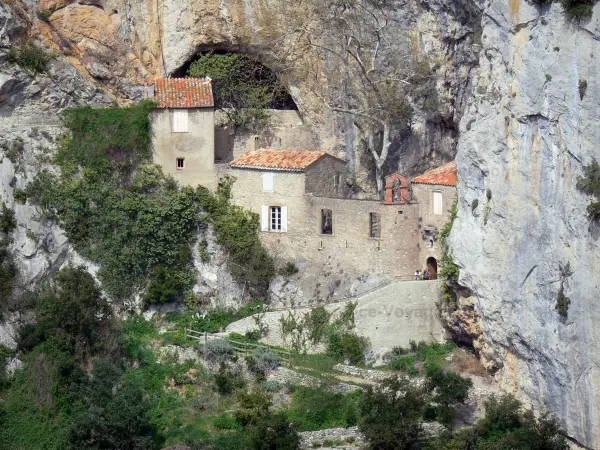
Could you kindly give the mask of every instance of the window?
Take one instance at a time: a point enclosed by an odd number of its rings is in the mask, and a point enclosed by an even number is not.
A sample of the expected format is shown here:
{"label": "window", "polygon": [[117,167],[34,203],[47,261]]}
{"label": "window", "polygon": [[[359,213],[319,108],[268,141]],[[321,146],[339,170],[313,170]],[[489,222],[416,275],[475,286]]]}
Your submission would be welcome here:
{"label": "window", "polygon": [[376,213],[370,213],[370,237],[378,239],[381,238],[381,218],[380,214]]}
{"label": "window", "polygon": [[262,188],[263,192],[274,192],[274,174],[272,173],[264,173],[262,176],[262,182],[263,186]]}
{"label": "window", "polygon": [[184,158],[176,158],[176,169],[179,170],[183,170],[184,168]]}
{"label": "window", "polygon": [[442,192],[440,191],[434,191],[433,194],[433,214],[440,215],[442,214]]}
{"label": "window", "polygon": [[287,232],[287,207],[283,206],[269,206],[263,205],[261,212],[261,231]]}
{"label": "window", "polygon": [[272,231],[277,231],[281,230],[281,207],[277,206],[273,206],[271,207],[270,208],[270,225],[269,229]]}
{"label": "window", "polygon": [[339,187],[341,183],[341,173],[336,173],[334,176],[334,187]]}
{"label": "window", "polygon": [[328,209],[322,209],[321,212],[321,233],[324,234],[328,235],[332,235],[332,210]]}
{"label": "window", "polygon": [[177,109],[173,111],[173,132],[178,133],[188,133],[188,109]]}

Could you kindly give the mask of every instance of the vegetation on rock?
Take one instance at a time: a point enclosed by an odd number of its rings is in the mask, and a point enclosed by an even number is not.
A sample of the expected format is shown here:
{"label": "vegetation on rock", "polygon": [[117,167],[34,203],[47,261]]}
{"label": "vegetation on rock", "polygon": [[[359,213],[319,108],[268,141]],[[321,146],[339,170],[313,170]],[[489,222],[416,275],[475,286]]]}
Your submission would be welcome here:
{"label": "vegetation on rock", "polygon": [[42,49],[32,44],[25,44],[27,45],[15,47],[10,49],[7,54],[9,63],[18,65],[27,73],[31,76],[35,76],[37,74],[46,72],[48,68],[48,65],[53,56]]}
{"label": "vegetation on rock", "polygon": [[[154,107],[150,101],[131,108],[75,108],[64,112],[63,120],[70,133],[60,146],[54,162],[60,167],[60,177],[43,170],[27,188],[27,194],[31,202],[41,208],[46,218],[58,221],[79,253],[100,265],[99,277],[106,292],[115,300],[127,300],[137,293],[146,291],[144,298],[147,303],[159,303],[180,299],[190,292],[195,281],[191,249],[201,226],[211,219],[217,235],[217,241],[229,251],[233,274],[242,282],[249,281],[251,293],[264,294],[270,278],[274,271],[272,262],[258,239],[258,220],[255,215],[229,203],[230,180],[215,195],[204,188],[178,187],[173,179],[164,175],[158,166],[148,165],[151,161],[149,112]],[[201,215],[203,207],[209,216]]]}
{"label": "vegetation on rock", "polygon": [[597,160],[593,159],[591,163],[583,167],[584,172],[584,176],[579,178],[577,184],[577,188],[582,192],[593,197],[595,199],[588,205],[587,210],[588,216],[591,221],[600,222],[600,165]]}

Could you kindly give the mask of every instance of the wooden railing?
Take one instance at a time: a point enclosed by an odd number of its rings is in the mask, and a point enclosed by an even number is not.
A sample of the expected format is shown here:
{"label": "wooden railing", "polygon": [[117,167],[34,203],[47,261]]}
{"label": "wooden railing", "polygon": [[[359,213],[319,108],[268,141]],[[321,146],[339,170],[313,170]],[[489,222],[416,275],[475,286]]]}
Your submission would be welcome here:
{"label": "wooden railing", "polygon": [[290,366],[292,352],[278,348],[274,348],[264,344],[251,342],[245,342],[234,340],[224,336],[217,336],[204,332],[205,333],[186,328],[184,330],[184,335],[186,339],[197,340],[199,348],[203,351],[208,341],[218,339],[226,339],[230,344],[233,350],[240,356],[251,356],[256,349],[269,350],[278,355],[282,362]]}

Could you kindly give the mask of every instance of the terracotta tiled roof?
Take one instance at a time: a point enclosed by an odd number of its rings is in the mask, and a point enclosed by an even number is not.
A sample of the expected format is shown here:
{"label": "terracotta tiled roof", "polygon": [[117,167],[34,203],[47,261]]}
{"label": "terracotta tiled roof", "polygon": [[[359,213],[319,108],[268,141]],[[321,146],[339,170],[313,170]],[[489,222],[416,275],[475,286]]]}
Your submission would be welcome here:
{"label": "terracotta tiled roof", "polygon": [[456,186],[457,182],[457,174],[456,163],[453,161],[444,165],[426,172],[424,174],[412,179],[412,183],[416,183],[437,185]]}
{"label": "terracotta tiled roof", "polygon": [[159,108],[206,108],[213,107],[214,103],[211,80],[206,78],[157,78],[150,81],[154,86],[154,94],[152,98],[157,104]]}
{"label": "terracotta tiled roof", "polygon": [[233,168],[258,168],[280,170],[301,171],[325,155],[325,151],[305,150],[269,149],[259,149],[245,153],[230,163]]}

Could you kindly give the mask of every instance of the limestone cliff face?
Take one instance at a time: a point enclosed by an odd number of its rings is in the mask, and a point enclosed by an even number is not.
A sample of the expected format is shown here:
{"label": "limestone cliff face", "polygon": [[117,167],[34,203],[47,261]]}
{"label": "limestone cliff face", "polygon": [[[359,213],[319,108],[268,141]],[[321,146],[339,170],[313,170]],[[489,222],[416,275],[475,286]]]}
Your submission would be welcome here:
{"label": "limestone cliff face", "polygon": [[[338,85],[339,64],[323,55],[319,46],[328,46],[326,41],[314,47],[311,40],[322,29],[328,26],[316,12],[313,1],[287,2],[276,0],[39,0],[39,7],[48,19],[38,25],[39,31],[63,50],[69,50],[87,73],[120,97],[132,98],[126,83],[142,82],[147,76],[161,76],[173,74],[201,50],[220,49],[242,50],[256,55],[266,64],[280,72],[306,123],[313,125],[321,138],[320,147],[335,154],[344,153],[360,175],[362,167],[357,149],[358,131],[347,119],[331,113],[324,106],[322,98],[328,98]],[[480,17],[478,8],[469,0],[435,0],[427,2],[403,1],[388,7],[390,17],[390,35],[409,32],[414,59],[429,61],[434,70],[435,107],[423,108],[418,105],[411,132],[400,135],[393,145],[389,168],[391,172],[400,169],[412,175],[453,158],[456,150],[457,127],[470,92],[470,75],[477,62]],[[312,76],[306,76],[309,67]],[[406,44],[399,40],[398,46]]]}
{"label": "limestone cliff face", "polygon": [[[494,370],[501,387],[519,397],[539,411],[547,410],[556,415],[572,438],[590,448],[600,448],[600,268],[599,228],[588,222],[585,209],[590,200],[576,189],[577,178],[582,174],[582,166],[600,157],[600,111],[598,107],[600,59],[599,45],[600,7],[596,7],[590,20],[580,23],[568,21],[559,5],[539,7],[521,0],[493,0],[484,9],[480,74],[466,113],[462,120],[457,159],[459,178],[459,212],[451,236],[454,260],[460,267],[459,309],[452,318],[453,326],[473,341],[487,367]],[[563,280],[565,293],[571,300],[567,318],[562,318],[555,309],[558,292]],[[568,262],[573,273],[570,277],[560,271]]]}

